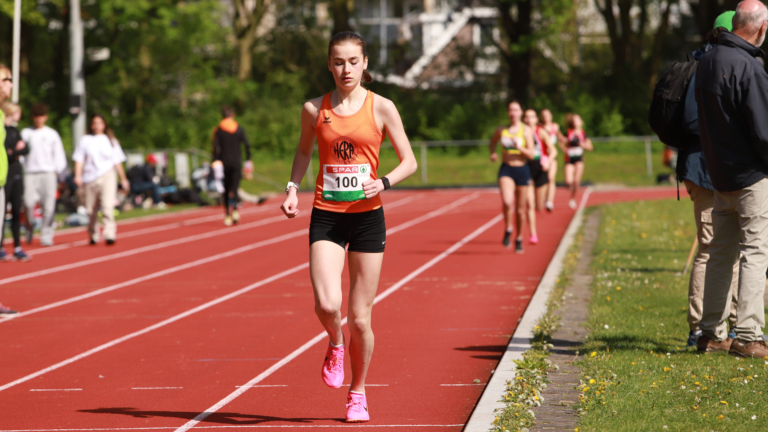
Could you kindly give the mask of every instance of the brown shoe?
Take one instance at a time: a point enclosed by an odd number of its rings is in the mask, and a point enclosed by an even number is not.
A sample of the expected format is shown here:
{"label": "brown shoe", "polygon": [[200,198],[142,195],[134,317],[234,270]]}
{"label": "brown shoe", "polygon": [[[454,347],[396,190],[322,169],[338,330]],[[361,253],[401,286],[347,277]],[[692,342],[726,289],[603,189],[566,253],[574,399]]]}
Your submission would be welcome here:
{"label": "brown shoe", "polygon": [[764,341],[751,341],[751,342],[735,339],[730,347],[729,354],[740,357],[764,358],[768,357],[768,347]]}
{"label": "brown shoe", "polygon": [[723,341],[719,342],[710,339],[706,336],[702,335],[698,337],[697,348],[699,352],[707,352],[728,351],[731,349],[731,345],[733,340],[730,337]]}

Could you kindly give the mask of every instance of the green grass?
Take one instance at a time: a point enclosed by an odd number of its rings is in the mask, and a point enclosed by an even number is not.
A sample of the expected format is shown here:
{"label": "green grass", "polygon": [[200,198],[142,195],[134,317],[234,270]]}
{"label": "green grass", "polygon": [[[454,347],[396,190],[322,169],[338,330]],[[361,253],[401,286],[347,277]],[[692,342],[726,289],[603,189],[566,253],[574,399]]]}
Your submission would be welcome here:
{"label": "green grass", "polygon": [[583,349],[586,358],[579,363],[583,370],[582,385],[580,431],[624,431],[653,430],[696,431],[717,431],[768,430],[768,415],[763,408],[768,401],[768,391],[764,384],[768,379],[768,362],[761,359],[740,360],[723,353],[702,355],[685,347],[688,330],[686,318],[688,274],[681,274],[695,231],[691,201],[668,201],[640,202],[605,206],[592,264],[595,280],[588,324],[590,335]]}
{"label": "green grass", "polygon": [[[653,177],[648,177],[643,143],[609,143],[595,145],[596,151],[587,153],[585,157],[585,172],[583,180],[599,183],[623,184],[629,186],[647,186],[656,185],[656,174],[671,173],[670,169],[662,165],[661,146],[659,142],[654,144],[652,153]],[[469,148],[429,148],[427,155],[427,184],[422,183],[422,167],[412,176],[402,183],[402,186],[417,187],[478,185],[492,185],[496,183],[499,164],[490,162],[487,146]],[[278,192],[282,190],[290,175],[292,161],[290,157],[282,159],[256,153],[253,158],[255,171],[260,174],[273,180],[274,185],[256,179],[242,182],[242,186],[248,193]],[[379,173],[386,174],[396,167],[399,161],[394,150],[390,148],[381,150]],[[560,154],[557,181],[564,182],[564,156]],[[319,163],[315,152],[313,163],[313,172],[317,175]],[[421,161],[420,147],[413,150],[420,165]],[[305,178],[301,187],[306,190],[307,184]]]}

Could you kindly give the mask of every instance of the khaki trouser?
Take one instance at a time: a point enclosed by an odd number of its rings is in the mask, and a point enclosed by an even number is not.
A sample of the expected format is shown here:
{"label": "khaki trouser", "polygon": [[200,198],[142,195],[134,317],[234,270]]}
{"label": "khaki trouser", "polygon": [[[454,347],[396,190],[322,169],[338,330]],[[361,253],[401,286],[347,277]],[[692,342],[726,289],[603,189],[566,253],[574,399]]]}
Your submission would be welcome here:
{"label": "khaki trouser", "polygon": [[730,291],[733,275],[732,268],[735,261],[739,260],[740,274],[738,289],[737,322],[734,329],[737,339],[744,341],[762,341],[762,328],[765,324],[764,299],[766,272],[768,265],[768,178],[763,178],[758,182],[744,189],[733,192],[715,192],[714,207],[712,214],[714,236],[710,243],[710,256],[706,270],[703,313],[700,325],[704,335],[716,341],[723,341],[727,336],[725,320],[729,314],[731,299]]}
{"label": "khaki trouser", "polygon": [[85,205],[89,219],[88,232],[92,241],[99,241],[99,234],[96,227],[98,215],[99,206],[101,206],[102,215],[103,233],[104,238],[108,240],[115,240],[117,228],[114,216],[114,207],[117,190],[117,182],[115,170],[112,169],[94,181],[83,185],[85,196]]}
{"label": "khaki trouser", "polygon": [[24,174],[24,202],[26,210],[26,228],[31,231],[32,227],[34,210],[35,206],[39,201],[43,216],[40,237],[41,244],[45,245],[49,245],[53,244],[55,212],[57,187],[57,175],[53,172],[35,172]]}
{"label": "khaki trouser", "polygon": [[[709,247],[713,236],[712,213],[714,202],[714,191],[699,186],[689,180],[685,180],[685,185],[689,195],[694,204],[694,214],[697,230],[698,250],[693,262],[689,285],[688,300],[689,298],[688,319],[689,327],[691,331],[699,330],[703,309],[703,302],[706,268],[710,256]],[[737,260],[733,266],[733,278],[731,284],[731,292],[732,298],[729,319],[730,328],[736,327],[736,313],[739,273],[739,264]]]}

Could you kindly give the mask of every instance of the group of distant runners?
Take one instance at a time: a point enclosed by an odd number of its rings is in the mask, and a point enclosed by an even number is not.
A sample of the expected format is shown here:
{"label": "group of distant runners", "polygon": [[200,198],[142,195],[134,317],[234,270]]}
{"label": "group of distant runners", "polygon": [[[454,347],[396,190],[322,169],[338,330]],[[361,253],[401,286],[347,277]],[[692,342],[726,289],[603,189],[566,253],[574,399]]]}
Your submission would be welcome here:
{"label": "group of distant runners", "polygon": [[576,208],[576,198],[584,169],[584,150],[591,151],[593,146],[583,129],[583,122],[579,114],[569,114],[566,119],[568,127],[567,135],[563,135],[558,124],[554,123],[551,111],[547,109],[541,111],[541,123],[535,110],[529,109],[524,112],[520,103],[513,100],[508,106],[509,125],[499,127],[490,142],[491,161],[496,162],[499,157],[496,151],[497,144],[501,144],[502,162],[498,175],[498,182],[502,200],[502,210],[505,221],[505,231],[502,243],[505,247],[511,247],[511,238],[513,231],[513,215],[517,232],[515,243],[516,253],[523,253],[523,227],[527,220],[530,233],[529,244],[537,244],[536,212],[545,209],[550,212],[554,210],[555,182],[557,170],[557,144],[565,155],[565,179],[571,195],[568,206],[572,209]]}

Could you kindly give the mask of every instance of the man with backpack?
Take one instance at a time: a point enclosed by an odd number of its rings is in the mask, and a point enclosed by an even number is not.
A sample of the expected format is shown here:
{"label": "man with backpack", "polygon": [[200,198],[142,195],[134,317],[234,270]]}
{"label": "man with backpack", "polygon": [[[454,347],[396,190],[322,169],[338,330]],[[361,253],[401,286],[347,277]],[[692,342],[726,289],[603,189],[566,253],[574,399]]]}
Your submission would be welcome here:
{"label": "man with backpack", "polygon": [[[706,165],[704,155],[701,148],[695,92],[696,75],[694,71],[686,90],[683,117],[683,126],[690,137],[678,150],[678,157],[676,169],[678,181],[683,181],[694,206],[694,214],[697,231],[698,250],[694,260],[689,282],[688,301],[688,320],[689,328],[688,347],[696,346],[698,338],[701,334],[700,323],[702,315],[705,278],[707,265],[710,255],[709,246],[713,236],[712,215],[715,192]],[[717,43],[719,34],[724,31],[731,31],[734,11],[728,11],[718,16],[711,31],[707,36],[707,43],[700,49],[691,54],[692,58],[698,62],[704,54],[712,50]],[[739,267],[736,261],[733,266],[733,277],[731,287],[732,300],[729,318],[730,329],[736,327],[736,308],[739,274]]]}
{"label": "man with backpack", "polygon": [[[765,324],[764,299],[766,275],[765,270],[768,266],[768,124],[765,120],[768,110],[768,74],[756,58],[765,56],[760,48],[768,30],[768,8],[758,0],[745,0],[738,5],[732,20],[734,32],[722,31],[718,37],[718,45],[701,57],[696,75],[695,88],[702,148],[715,192],[712,215],[713,235],[709,248],[710,256],[706,269],[703,308],[700,326],[703,334],[698,338],[698,350],[702,352],[727,351],[734,356],[763,358],[768,356],[768,347],[763,340],[762,328]],[[738,260],[740,272],[735,339],[728,336],[725,319],[730,308],[733,265]]]}

